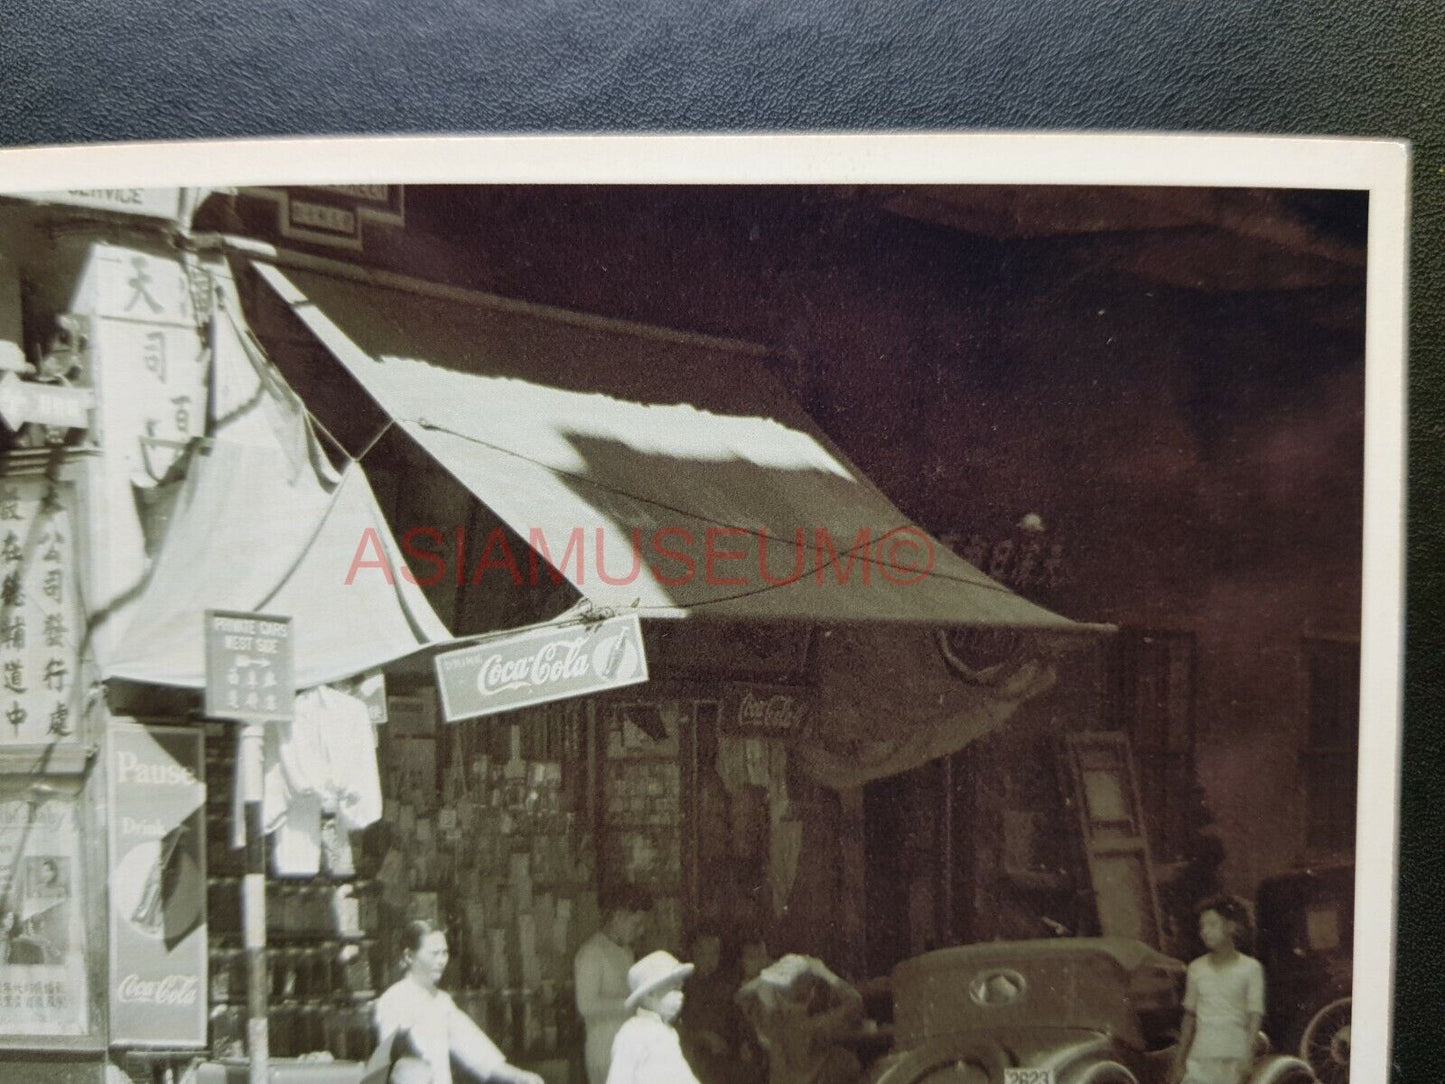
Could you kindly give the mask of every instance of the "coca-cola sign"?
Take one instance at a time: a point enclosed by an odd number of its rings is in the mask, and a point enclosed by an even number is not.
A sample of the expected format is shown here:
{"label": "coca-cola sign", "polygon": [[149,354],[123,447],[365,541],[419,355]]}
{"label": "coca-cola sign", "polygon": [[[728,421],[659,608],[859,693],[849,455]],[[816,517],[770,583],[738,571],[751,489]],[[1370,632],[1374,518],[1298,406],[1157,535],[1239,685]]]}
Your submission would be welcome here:
{"label": "coca-cola sign", "polygon": [[737,730],[772,735],[787,735],[801,730],[805,714],[805,705],[797,696],[790,693],[756,694],[751,690],[745,690],[740,697],[737,718]]}
{"label": "coca-cola sign", "polygon": [[200,986],[200,975],[175,973],[153,979],[142,978],[139,974],[132,972],[123,977],[116,986],[116,1000],[125,1003],[135,1003],[156,1006],[192,1006],[197,1004]]}
{"label": "coca-cola sign", "polygon": [[202,1046],[206,1038],[207,941],[204,836],[205,781],[199,729],[152,727],[114,720],[109,727],[110,841],[109,855],[110,1027],[113,1041],[142,1045]]}
{"label": "coca-cola sign", "polygon": [[599,621],[543,628],[492,639],[436,657],[436,669],[444,717],[449,722],[644,682],[649,678],[639,619],[631,615]]}

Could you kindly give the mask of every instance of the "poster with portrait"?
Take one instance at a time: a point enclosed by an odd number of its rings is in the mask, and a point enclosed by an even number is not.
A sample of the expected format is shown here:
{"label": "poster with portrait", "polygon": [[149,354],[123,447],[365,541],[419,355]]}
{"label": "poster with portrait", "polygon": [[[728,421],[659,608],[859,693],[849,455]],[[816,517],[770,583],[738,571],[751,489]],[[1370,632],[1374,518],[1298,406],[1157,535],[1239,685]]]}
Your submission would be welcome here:
{"label": "poster with portrait", "polygon": [[0,1036],[81,1036],[90,1030],[86,931],[82,904],[85,894],[77,795],[55,782],[31,783],[0,786]]}

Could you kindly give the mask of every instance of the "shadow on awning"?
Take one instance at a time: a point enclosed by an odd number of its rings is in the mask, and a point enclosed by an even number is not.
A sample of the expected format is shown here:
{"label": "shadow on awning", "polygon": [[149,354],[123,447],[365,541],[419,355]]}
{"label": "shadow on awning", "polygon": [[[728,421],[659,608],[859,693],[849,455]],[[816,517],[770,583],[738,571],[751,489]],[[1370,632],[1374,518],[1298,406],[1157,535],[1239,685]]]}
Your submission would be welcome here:
{"label": "shadow on awning", "polygon": [[[256,262],[253,268],[402,431],[544,557],[598,608],[648,617],[938,626],[999,626],[1075,632],[1085,628],[1026,600],[986,576],[912,523],[836,449],[752,356],[686,343],[662,343],[610,323],[455,291],[409,291]],[[728,555],[708,569],[708,549]]]}

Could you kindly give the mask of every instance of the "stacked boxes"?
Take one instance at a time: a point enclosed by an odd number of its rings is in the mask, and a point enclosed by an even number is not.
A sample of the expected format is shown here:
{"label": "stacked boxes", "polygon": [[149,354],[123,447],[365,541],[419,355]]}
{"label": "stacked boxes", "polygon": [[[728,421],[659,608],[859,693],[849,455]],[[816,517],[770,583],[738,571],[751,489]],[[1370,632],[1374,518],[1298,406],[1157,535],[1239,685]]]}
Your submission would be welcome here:
{"label": "stacked boxes", "polygon": [[[571,959],[578,945],[596,929],[595,860],[592,835],[581,814],[585,759],[585,733],[580,704],[547,705],[511,715],[441,727],[432,738],[415,732],[385,736],[381,751],[386,822],[395,830],[394,848],[403,856],[412,917],[429,911],[448,934],[454,960],[444,982],[456,1002],[510,1055],[535,1057],[580,1043],[571,992]],[[435,780],[427,789],[417,766],[434,763]]]}

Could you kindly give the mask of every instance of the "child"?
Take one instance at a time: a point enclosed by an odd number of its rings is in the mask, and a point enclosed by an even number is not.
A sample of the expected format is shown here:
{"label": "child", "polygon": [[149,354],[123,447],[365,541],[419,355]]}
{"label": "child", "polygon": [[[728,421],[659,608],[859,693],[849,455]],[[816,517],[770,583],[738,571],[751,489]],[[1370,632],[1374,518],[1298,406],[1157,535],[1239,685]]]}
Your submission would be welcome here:
{"label": "child", "polygon": [[699,1084],[684,1056],[675,1026],[684,1004],[683,984],[693,973],[694,965],[681,963],[667,951],[655,951],[633,965],[626,974],[630,991],[624,1006],[634,1013],[620,1028],[613,1043],[607,1084]]}
{"label": "child", "polygon": [[1260,962],[1240,952],[1235,944],[1249,924],[1245,905],[1233,897],[1220,897],[1204,903],[1198,910],[1200,937],[1208,952],[1188,966],[1184,1004],[1185,1016],[1171,1079],[1189,1084],[1241,1084],[1253,1059],[1253,1049],[1264,1011],[1264,973]]}

